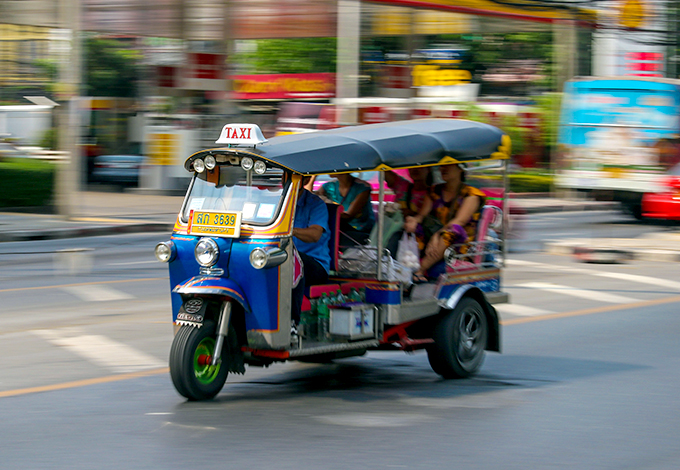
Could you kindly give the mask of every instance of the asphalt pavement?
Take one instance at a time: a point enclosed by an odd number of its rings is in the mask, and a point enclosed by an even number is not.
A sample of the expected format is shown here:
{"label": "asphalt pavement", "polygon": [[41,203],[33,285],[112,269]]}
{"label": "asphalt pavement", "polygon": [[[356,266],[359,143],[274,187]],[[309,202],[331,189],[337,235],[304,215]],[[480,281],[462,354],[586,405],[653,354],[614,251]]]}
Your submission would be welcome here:
{"label": "asphalt pavement", "polygon": [[[9,242],[56,239],[131,233],[160,232],[171,232],[183,198],[179,196],[149,194],[142,192],[107,192],[85,191],[79,193],[72,217],[67,218],[56,215],[19,212],[0,212],[0,242]],[[549,252],[561,254],[572,254],[590,262],[615,262],[636,259],[667,261],[680,261],[680,229],[649,234],[634,238],[569,239],[556,241],[547,241],[545,245]],[[516,195],[511,198],[511,214],[528,214],[599,210],[618,210],[620,206],[615,202],[553,197],[547,194],[535,195]]]}

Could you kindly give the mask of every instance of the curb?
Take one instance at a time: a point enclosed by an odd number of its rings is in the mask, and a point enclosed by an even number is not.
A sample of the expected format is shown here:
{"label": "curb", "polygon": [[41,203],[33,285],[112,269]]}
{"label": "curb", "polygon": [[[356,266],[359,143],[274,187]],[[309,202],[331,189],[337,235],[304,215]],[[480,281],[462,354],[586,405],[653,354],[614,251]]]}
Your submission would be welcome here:
{"label": "curb", "polygon": [[37,230],[16,231],[0,232],[0,242],[12,242],[31,241],[72,238],[89,237],[117,234],[121,234],[151,232],[171,232],[175,223],[143,223],[141,224],[131,224],[115,226],[96,226],[73,228],[47,229]]}

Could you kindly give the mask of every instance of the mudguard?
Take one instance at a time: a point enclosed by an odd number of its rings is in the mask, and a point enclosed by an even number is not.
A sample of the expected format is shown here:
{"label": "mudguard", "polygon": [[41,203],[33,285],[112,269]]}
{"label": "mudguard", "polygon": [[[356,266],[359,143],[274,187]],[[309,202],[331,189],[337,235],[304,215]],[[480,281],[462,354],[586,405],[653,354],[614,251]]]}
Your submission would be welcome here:
{"label": "mudguard", "polygon": [[171,292],[181,294],[210,295],[215,295],[228,297],[239,303],[243,307],[246,312],[251,312],[250,308],[241,288],[236,282],[228,278],[224,278],[211,276],[195,276],[181,284],[177,285]]}
{"label": "mudguard", "polygon": [[488,301],[482,290],[478,287],[469,284],[458,287],[447,299],[440,299],[440,305],[452,311],[463,297],[472,297],[481,305],[485,312],[487,319],[487,323],[489,327],[489,337],[487,341],[487,345],[486,350],[501,352],[500,335],[500,325],[497,312],[493,306]]}

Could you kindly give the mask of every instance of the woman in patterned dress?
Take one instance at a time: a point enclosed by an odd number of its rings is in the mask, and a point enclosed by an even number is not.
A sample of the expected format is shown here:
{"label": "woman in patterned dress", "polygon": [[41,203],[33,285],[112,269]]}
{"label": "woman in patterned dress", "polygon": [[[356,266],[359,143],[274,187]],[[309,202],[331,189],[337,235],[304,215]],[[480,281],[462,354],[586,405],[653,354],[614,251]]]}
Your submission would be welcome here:
{"label": "woman in patterned dress", "polygon": [[434,186],[426,199],[420,212],[406,221],[405,230],[412,233],[417,229],[418,224],[422,224],[426,217],[435,218],[443,227],[435,232],[428,241],[420,269],[414,273],[414,281],[419,282],[424,282],[429,269],[443,259],[446,248],[456,244],[458,253],[465,253],[468,249],[467,243],[474,239],[477,225],[484,202],[485,196],[481,190],[465,184],[465,172],[462,165],[454,164],[440,166],[440,172],[444,183]]}

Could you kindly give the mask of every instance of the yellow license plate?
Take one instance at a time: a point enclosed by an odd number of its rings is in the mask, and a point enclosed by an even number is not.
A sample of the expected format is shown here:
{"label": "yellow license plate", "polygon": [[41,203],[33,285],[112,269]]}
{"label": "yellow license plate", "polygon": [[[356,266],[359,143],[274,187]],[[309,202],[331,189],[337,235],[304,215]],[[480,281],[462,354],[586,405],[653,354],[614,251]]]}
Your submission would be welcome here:
{"label": "yellow license plate", "polygon": [[218,212],[192,211],[190,217],[189,233],[194,235],[220,236],[225,237],[240,237],[241,216],[241,212]]}

